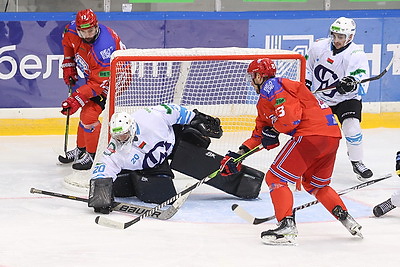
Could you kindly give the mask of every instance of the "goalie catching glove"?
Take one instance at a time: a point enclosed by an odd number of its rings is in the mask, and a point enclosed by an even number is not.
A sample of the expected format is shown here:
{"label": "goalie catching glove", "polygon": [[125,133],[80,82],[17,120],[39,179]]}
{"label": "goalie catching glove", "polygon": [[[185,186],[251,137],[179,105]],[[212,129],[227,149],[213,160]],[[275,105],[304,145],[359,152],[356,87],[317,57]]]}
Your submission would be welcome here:
{"label": "goalie catching glove", "polygon": [[69,115],[71,115],[75,113],[79,108],[84,106],[87,102],[88,104],[89,99],[80,93],[81,92],[76,91],[64,101],[62,103],[62,108],[61,112],[63,115],[67,115],[69,110]]}
{"label": "goalie catching glove", "polygon": [[206,136],[214,138],[219,138],[223,135],[223,131],[221,127],[219,118],[215,118],[213,117],[200,112],[196,109],[192,110],[196,114],[195,116],[190,123],[191,124],[189,125],[198,130],[205,136]]}
{"label": "goalie catching glove", "polygon": [[356,90],[357,86],[357,83],[355,78],[351,76],[346,76],[341,79],[336,86],[337,91],[341,94],[345,94]]}
{"label": "goalie catching glove", "polygon": [[220,169],[220,174],[223,176],[227,176],[235,174],[241,171],[242,165],[242,163],[240,162],[235,163],[234,160],[241,156],[240,154],[230,151],[228,151],[228,152],[225,156],[221,161],[220,164],[221,164]]}

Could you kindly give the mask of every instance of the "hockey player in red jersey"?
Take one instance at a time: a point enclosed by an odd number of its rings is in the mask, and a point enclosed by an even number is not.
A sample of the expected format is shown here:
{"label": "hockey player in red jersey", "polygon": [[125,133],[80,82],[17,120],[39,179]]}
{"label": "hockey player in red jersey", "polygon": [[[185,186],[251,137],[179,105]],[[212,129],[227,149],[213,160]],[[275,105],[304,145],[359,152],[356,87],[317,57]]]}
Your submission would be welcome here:
{"label": "hockey player in red jersey", "polygon": [[231,160],[261,144],[268,150],[279,147],[279,133],[293,136],[282,149],[270,167],[265,177],[269,190],[279,227],[261,233],[262,241],[267,244],[294,244],[297,231],[293,210],[293,195],[287,183],[301,184],[306,191],[316,197],[330,213],[344,225],[352,235],[362,236],[360,231],[361,227],[352,217],[337,192],[329,186],[341,135],[340,130],[330,108],[321,101],[317,100],[303,83],[283,78],[275,77],[276,71],[275,63],[267,57],[250,62],[247,71],[252,85],[259,96],[257,107],[256,125],[250,138],[243,142],[237,153],[229,151],[221,162],[221,167],[223,174],[228,175],[240,171],[240,164],[236,164]]}
{"label": "hockey player in red jersey", "polygon": [[121,41],[119,36],[111,29],[99,23],[95,14],[91,9],[86,9],[78,12],[76,16],[76,20],[68,24],[65,29],[63,36],[62,44],[64,48],[64,59],[62,65],[64,82],[68,85],[74,85],[78,80],[78,76],[77,67],[81,70],[84,75],[86,83],[78,88],[66,100],[62,102],[62,115],[73,114],[81,107],[80,120],[77,133],[77,147],[71,151],[67,151],[65,156],[59,156],[59,161],[63,163],[69,163],[74,162],[71,168],[79,170],[86,170],[91,168],[97,147],[100,132],[101,124],[98,117],[104,108],[107,94],[109,88],[110,60],[111,54],[116,50],[125,49],[124,45]]}

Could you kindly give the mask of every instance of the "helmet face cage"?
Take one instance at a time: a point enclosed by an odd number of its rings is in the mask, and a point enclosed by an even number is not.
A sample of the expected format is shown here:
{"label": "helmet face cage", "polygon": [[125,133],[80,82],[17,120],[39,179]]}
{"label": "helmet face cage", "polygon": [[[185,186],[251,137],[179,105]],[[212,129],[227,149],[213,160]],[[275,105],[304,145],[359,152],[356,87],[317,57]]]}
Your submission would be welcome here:
{"label": "helmet face cage", "polygon": [[128,142],[132,141],[136,134],[136,124],[133,118],[128,113],[124,112],[117,112],[112,115],[109,126],[110,128],[110,133],[112,138],[122,143]]}
{"label": "helmet face cage", "polygon": [[333,22],[330,27],[330,34],[332,37],[332,33],[344,34],[346,37],[346,41],[345,45],[346,45],[351,42],[354,38],[356,30],[356,25],[353,19],[346,18],[344,17],[340,17]]}
{"label": "helmet face cage", "polygon": [[75,22],[78,30],[83,30],[88,29],[94,27],[98,25],[98,22],[96,14],[90,9],[86,9],[78,12],[76,16]]}
{"label": "helmet face cage", "polygon": [[276,74],[276,68],[275,64],[271,59],[267,58],[263,58],[261,59],[257,59],[252,61],[249,65],[247,71],[248,74],[248,78],[252,80],[253,79],[255,78],[255,73],[259,73],[263,77],[268,77],[266,78],[274,77]]}

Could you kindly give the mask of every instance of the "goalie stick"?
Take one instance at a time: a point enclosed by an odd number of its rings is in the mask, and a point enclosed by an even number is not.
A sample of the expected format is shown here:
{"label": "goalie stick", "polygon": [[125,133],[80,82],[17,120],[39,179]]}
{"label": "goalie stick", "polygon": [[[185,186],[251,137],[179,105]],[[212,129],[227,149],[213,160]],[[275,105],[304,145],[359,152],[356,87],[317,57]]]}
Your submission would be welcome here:
{"label": "goalie stick", "polygon": [[[150,217],[162,220],[167,220],[171,218],[176,213],[186,200],[187,196],[183,196],[177,199],[168,209],[162,210],[158,210],[154,212],[149,215]],[[127,203],[118,202],[114,201],[112,205],[112,210],[115,211],[133,214],[136,215],[140,215],[152,209],[149,207],[138,205]],[[79,201],[87,203],[88,199],[75,196],[69,195],[37,189],[35,188],[31,188],[30,193],[34,194],[34,193],[46,195],[50,196],[55,197]]]}
{"label": "goalie stick", "polygon": [[[272,220],[276,218],[275,215],[270,216],[265,218],[258,218],[253,216],[244,209],[237,204],[233,204],[231,208],[235,213],[237,215],[246,221],[254,225],[256,225]],[[343,190],[339,192],[339,195],[342,195],[354,190],[357,190],[376,183],[378,182],[389,178],[392,177],[392,174],[388,174],[386,175],[381,177],[373,180],[367,181],[349,188]],[[309,202],[293,208],[293,213],[294,213],[299,210],[312,206],[320,202],[317,200],[313,201]]]}
{"label": "goalie stick", "polygon": [[[170,203],[178,199],[187,194],[188,195],[195,189],[204,183],[217,176],[221,171],[221,169],[218,169],[206,177],[200,180],[194,184],[181,191],[181,192],[150,210],[149,210],[132,220],[124,223],[112,220],[103,216],[96,216],[95,222],[100,225],[117,229],[125,229],[138,222],[144,218],[149,216],[153,213],[159,210]],[[256,147],[245,153],[239,157],[233,160],[234,164],[242,161],[247,157],[254,153],[263,148],[261,144]]]}
{"label": "goalie stick", "polygon": [[[360,81],[356,81],[356,84],[359,84],[371,81],[377,80],[384,76],[389,70],[393,64],[394,60],[394,55],[391,60],[387,66],[381,73],[376,76],[371,77],[366,79],[364,79]],[[320,92],[328,91],[333,89],[336,88],[336,85],[335,85],[324,88],[318,89],[314,91],[313,92],[313,93]]]}

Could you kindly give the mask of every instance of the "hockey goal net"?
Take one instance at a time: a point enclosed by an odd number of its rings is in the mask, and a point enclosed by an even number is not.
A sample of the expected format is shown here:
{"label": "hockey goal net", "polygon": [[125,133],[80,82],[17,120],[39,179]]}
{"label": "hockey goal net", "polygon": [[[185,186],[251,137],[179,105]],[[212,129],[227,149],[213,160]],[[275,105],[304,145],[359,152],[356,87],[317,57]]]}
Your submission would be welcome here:
{"label": "hockey goal net", "polygon": [[[204,113],[221,118],[224,133],[221,139],[212,139],[209,149],[223,155],[229,150],[236,151],[243,141],[249,137],[254,127],[258,96],[246,78],[246,71],[249,63],[254,59],[268,57],[273,60],[277,67],[277,76],[305,82],[305,60],[303,56],[293,51],[249,48],[193,48],[191,49],[135,49],[119,50],[112,54],[110,87],[106,110],[102,114],[102,128],[96,158],[100,156],[108,143],[108,122],[112,114],[117,111],[125,111],[129,113],[141,108],[167,103],[172,103],[184,105],[191,110],[195,108]],[[246,159],[246,164],[259,170],[266,171],[279,149],[267,152],[259,152]],[[70,186],[87,188],[90,177],[89,171],[86,176],[82,174],[79,182],[76,178],[65,179],[65,183]]]}

